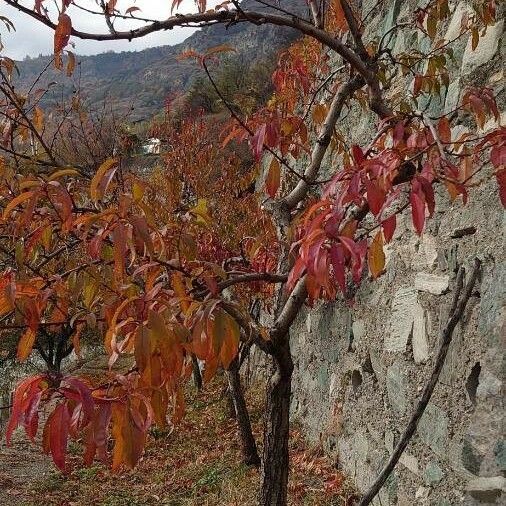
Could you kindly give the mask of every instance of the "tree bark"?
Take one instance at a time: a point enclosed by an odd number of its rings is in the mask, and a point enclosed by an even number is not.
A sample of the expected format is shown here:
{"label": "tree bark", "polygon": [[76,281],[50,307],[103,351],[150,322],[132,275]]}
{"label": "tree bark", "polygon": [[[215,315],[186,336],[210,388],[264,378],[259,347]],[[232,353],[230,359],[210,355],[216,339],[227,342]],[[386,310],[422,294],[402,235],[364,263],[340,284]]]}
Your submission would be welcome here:
{"label": "tree bark", "polygon": [[195,386],[198,392],[200,392],[202,388],[203,384],[202,377],[197,357],[194,355],[192,355],[193,378],[194,380]]}
{"label": "tree bark", "polygon": [[267,389],[265,414],[263,461],[261,476],[262,482],[259,501],[261,506],[287,506],[287,493],[289,462],[288,444],[289,440],[289,415],[291,392],[291,381],[293,370],[293,363],[290,352],[289,336],[287,335],[276,343],[273,355],[275,370],[268,384]]}
{"label": "tree bark", "polygon": [[250,419],[242,389],[239,371],[239,359],[236,357],[227,372],[227,376],[230,393],[232,398],[239,432],[242,449],[244,463],[249,466],[260,467],[260,458],[258,453],[256,443],[252,431]]}

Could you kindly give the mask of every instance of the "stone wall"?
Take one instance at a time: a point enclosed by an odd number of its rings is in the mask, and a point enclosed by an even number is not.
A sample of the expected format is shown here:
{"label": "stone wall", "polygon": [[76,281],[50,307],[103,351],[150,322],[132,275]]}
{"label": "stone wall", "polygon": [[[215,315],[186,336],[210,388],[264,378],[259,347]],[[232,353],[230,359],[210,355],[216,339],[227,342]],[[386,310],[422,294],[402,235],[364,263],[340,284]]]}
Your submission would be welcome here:
{"label": "stone wall", "polygon": [[[353,304],[338,301],[319,305],[301,314],[290,334],[296,366],[292,407],[294,418],[305,426],[311,439],[322,444],[344,472],[352,477],[361,491],[366,489],[388,458],[411,414],[417,398],[429,377],[438,348],[439,332],[446,322],[455,276],[459,265],[469,266],[477,255],[483,262],[482,277],[456,330],[439,383],[414,437],[375,504],[436,505],[506,503],[506,450],[504,440],[504,362],[506,274],[504,243],[505,220],[494,179],[471,191],[469,204],[451,203],[444,188],[437,191],[437,211],[420,239],[413,231],[409,213],[399,220],[395,237],[388,248],[386,273],[376,281],[365,280],[356,293]],[[502,45],[503,21],[488,29],[476,50],[472,53],[469,40],[460,39],[455,45],[455,61],[451,63],[453,73],[448,90],[444,90],[441,99],[428,104],[428,110],[435,113],[454,108],[465,85],[472,82],[493,87],[503,102]],[[417,2],[388,1],[375,15],[370,33],[383,33],[413,10]],[[350,114],[345,127],[354,132],[358,143],[366,144],[372,133],[373,119],[363,114]],[[428,49],[427,41],[413,32],[398,37],[390,42],[394,54],[413,44]],[[446,30],[448,40],[457,33],[466,3],[450,3],[453,16]],[[401,94],[410,83],[399,82],[388,92]],[[362,9],[366,13],[377,1],[363,1]]]}

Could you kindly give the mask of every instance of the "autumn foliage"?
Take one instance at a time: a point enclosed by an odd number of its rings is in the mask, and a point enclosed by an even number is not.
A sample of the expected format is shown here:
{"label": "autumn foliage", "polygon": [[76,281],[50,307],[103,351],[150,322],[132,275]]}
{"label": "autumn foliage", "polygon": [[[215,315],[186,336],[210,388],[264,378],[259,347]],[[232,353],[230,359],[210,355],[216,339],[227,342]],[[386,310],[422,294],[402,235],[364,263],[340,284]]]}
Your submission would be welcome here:
{"label": "autumn foliage", "polygon": [[[176,127],[168,119],[154,123],[153,132],[167,147],[157,168],[144,175],[121,152],[100,162],[91,176],[53,155],[43,133],[47,120],[39,106],[27,109],[8,86],[13,63],[3,58],[3,116],[9,119],[2,138],[6,155],[1,164],[0,194],[2,211],[0,251],[4,267],[1,273],[0,312],[2,332],[19,332],[17,359],[24,360],[36,349],[48,364],[48,372],[24,380],[17,388],[6,438],[21,424],[30,438],[36,438],[41,407],[49,408],[42,433],[43,448],[63,470],[68,438],[82,438],[85,462],[108,459],[108,437],[113,437],[112,468],[133,467],[141,455],[150,425],[176,424],[184,414],[183,383],[191,376],[193,355],[205,363],[204,380],[209,381],[219,369],[229,370],[242,344],[254,342],[283,366],[289,327],[303,303],[351,297],[351,287],[360,284],[367,274],[377,279],[385,270],[385,247],[393,238],[399,213],[410,212],[414,232],[420,235],[436,208],[435,185],[445,186],[450,201],[472,199],[471,188],[486,178],[495,178],[502,202],[506,206],[506,128],[484,129],[489,120],[496,124],[500,115],[491,89],[469,88],[453,113],[432,117],[417,108],[419,96],[437,94],[448,82],[447,59],[451,44],[438,37],[438,28],[450,14],[445,0],[432,1],[414,13],[414,20],[434,44],[428,55],[415,52],[392,56],[380,40],[361,43],[362,21],[349,3],[335,0],[313,31],[300,24],[304,37],[281,54],[272,78],[275,94],[249,118],[233,111],[228,122],[190,111]],[[61,374],[61,361],[73,351],[80,353],[82,335],[99,336],[113,365],[120,355],[131,354],[135,360],[130,371],[94,382]],[[373,110],[378,116],[374,138],[362,146],[350,143],[347,134],[335,126],[342,109],[354,103],[355,110]],[[474,41],[495,19],[495,3],[488,0],[462,22],[460,35],[469,33]],[[390,106],[381,89],[394,66],[413,81],[408,98]],[[72,32],[72,21],[66,9],[74,2],[65,2],[55,27],[55,60],[58,67]],[[249,303],[256,298],[275,323],[263,327],[249,315]],[[211,78],[210,63],[232,48],[219,47],[202,56],[191,52]],[[230,15],[226,4],[209,13],[201,2],[198,11],[221,20]],[[333,48],[347,61],[336,71],[328,55]],[[477,126],[457,135],[454,127],[463,117]],[[319,169],[328,147],[331,176],[327,180]],[[354,39],[354,51],[337,45],[344,32]],[[116,2],[108,2],[104,14],[109,19],[118,14]],[[25,154],[30,140],[40,146],[39,155]],[[69,52],[66,71],[72,73],[76,58]],[[323,33],[332,35],[328,48],[322,49]],[[244,142],[249,144],[251,158],[240,149]],[[43,1],[38,1],[34,11],[43,13]],[[133,16],[135,6],[123,14]]]}

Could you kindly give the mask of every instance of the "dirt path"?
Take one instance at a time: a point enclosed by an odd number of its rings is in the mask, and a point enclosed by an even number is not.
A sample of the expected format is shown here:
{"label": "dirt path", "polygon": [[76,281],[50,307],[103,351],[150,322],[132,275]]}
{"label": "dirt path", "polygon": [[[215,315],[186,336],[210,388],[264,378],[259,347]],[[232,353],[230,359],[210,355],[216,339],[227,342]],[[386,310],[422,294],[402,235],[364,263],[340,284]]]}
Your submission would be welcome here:
{"label": "dirt path", "polygon": [[0,442],[0,504],[6,506],[16,506],[20,504],[26,486],[50,473],[52,469],[52,465],[48,457],[42,454],[40,447],[30,442],[26,437],[22,431],[18,431],[13,438],[13,442],[11,447],[6,447],[4,434]]}

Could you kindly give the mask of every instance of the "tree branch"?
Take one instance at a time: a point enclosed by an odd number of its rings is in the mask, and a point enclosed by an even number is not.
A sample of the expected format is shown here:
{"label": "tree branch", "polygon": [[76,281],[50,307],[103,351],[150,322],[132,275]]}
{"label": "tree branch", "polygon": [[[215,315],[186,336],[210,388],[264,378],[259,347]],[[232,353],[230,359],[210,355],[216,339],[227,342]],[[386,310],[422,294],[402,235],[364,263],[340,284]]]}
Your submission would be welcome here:
{"label": "tree branch", "polygon": [[451,309],[447,323],[441,334],[441,343],[431,376],[426,386],[413,414],[389,460],[375,481],[359,501],[358,506],[365,506],[369,504],[377,494],[393,470],[417,429],[418,424],[430,400],[440,375],[451,342],[454,329],[461,318],[463,314],[476,282],[481,268],[481,260],[475,259],[474,266],[462,296],[460,294],[462,290],[465,271],[463,267],[460,268],[457,278],[457,282]]}
{"label": "tree branch", "polygon": [[305,197],[310,187],[311,182],[315,180],[318,174],[324,156],[331,141],[332,134],[343,107],[347,99],[351,97],[356,90],[363,86],[364,81],[360,75],[356,75],[339,89],[335,94],[319,135],[312,152],[310,163],[304,173],[304,177],[288,195],[283,199],[289,209],[294,209]]}
{"label": "tree branch", "polygon": [[283,339],[286,335],[291,325],[297,316],[307,297],[306,280],[305,274],[297,283],[295,287],[288,297],[271,330],[271,340],[275,342],[275,341]]}
{"label": "tree branch", "polygon": [[350,5],[347,0],[340,0],[341,5],[349,28],[354,41],[356,50],[360,57],[366,61],[370,58],[363,43],[362,36],[361,32],[354,14],[352,9]]}
{"label": "tree branch", "polygon": [[[314,38],[329,48],[334,50],[358,72],[362,75],[368,84],[376,81],[376,77],[363,60],[354,51],[344,44],[340,38],[336,38],[322,29],[316,27],[311,23],[291,15],[282,15],[274,13],[250,11],[227,11],[223,10],[183,15],[178,14],[161,21],[155,21],[139,28],[126,31],[118,31],[113,34],[109,33],[96,33],[80,31],[72,28],[71,35],[82,39],[102,41],[113,40],[131,40],[143,37],[152,33],[190,24],[206,24],[212,22],[218,22],[222,23],[229,22],[237,23],[242,22],[253,22],[258,25],[269,24],[289,27]],[[9,5],[40,22],[55,31],[57,25],[44,16],[29,8],[22,5],[16,0],[3,0]]]}
{"label": "tree branch", "polygon": [[242,283],[255,282],[262,281],[272,283],[282,283],[287,281],[288,275],[284,274],[277,274],[266,272],[254,273],[247,273],[230,278],[218,283],[218,288],[220,291],[231,286]]}

